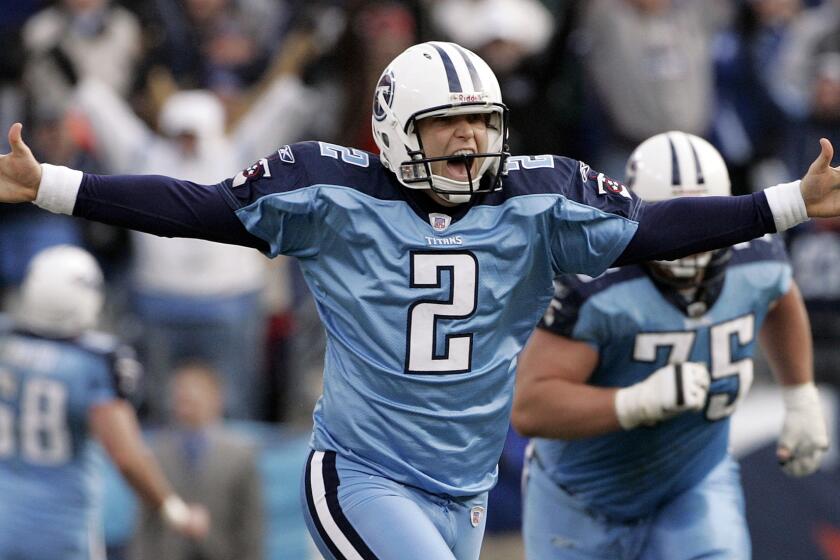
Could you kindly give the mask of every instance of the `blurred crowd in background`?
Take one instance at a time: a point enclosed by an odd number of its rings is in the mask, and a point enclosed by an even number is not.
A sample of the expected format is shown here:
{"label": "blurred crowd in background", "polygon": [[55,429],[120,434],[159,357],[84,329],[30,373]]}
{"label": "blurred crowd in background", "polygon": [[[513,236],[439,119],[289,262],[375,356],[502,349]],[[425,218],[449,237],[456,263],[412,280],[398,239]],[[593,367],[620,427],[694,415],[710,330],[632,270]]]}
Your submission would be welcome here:
{"label": "blurred crowd in background", "polygon": [[[222,181],[285,144],[315,139],[376,152],[370,128],[372,92],[384,66],[406,47],[423,40],[452,40],[480,54],[496,72],[511,115],[510,151],[514,154],[556,153],[580,159],[613,178],[622,179],[625,159],[637,144],[655,133],[676,129],[706,137],[722,152],[730,168],[736,195],[799,178],[818,152],[817,138],[825,136],[840,148],[840,0],[424,0],[402,1],[324,0],[13,0],[0,10],[0,131],[19,120],[37,159],[94,173],[159,173],[207,184]],[[225,418],[306,424],[320,389],[323,331],[294,262],[267,259],[253,250],[200,241],[163,239],[53,215],[30,205],[0,207],[0,281],[4,310],[14,309],[17,288],[31,256],[49,244],[76,243],[93,252],[105,269],[109,288],[108,324],[103,326],[137,347],[146,372],[137,401],[141,420],[151,428],[170,421],[170,374],[186,363],[204,362],[219,372]],[[840,221],[824,220],[797,227],[787,238],[798,283],[808,303],[814,325],[818,381],[840,382],[840,272]],[[3,134],[0,153],[9,151]]]}

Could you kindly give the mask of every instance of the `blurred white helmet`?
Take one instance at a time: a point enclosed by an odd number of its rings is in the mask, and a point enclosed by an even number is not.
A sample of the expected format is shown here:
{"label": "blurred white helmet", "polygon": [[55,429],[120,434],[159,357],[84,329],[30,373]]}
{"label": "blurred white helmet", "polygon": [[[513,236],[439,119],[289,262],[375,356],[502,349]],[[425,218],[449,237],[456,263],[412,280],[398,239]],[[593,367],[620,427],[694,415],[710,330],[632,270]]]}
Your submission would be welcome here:
{"label": "blurred white helmet", "polygon": [[22,326],[36,333],[50,336],[65,337],[76,336],[96,325],[103,303],[103,275],[95,259],[87,252],[77,247],[66,245],[59,245],[41,251],[31,261],[22,285],[18,321]]}
{"label": "blurred white helmet", "polygon": [[[629,157],[625,172],[625,182],[642,200],[654,202],[685,196],[730,196],[731,186],[728,171],[722,156],[707,140],[694,135],[677,131],[671,131],[656,135],[642,142]],[[706,269],[710,267],[724,264],[728,258],[728,248],[714,252],[706,252],[671,261],[656,261],[649,263],[651,272],[659,279],[677,287],[692,287],[710,279]]]}
{"label": "blurred white helmet", "polygon": [[[374,92],[372,126],[375,141],[381,152],[381,162],[395,174],[400,183],[411,189],[431,189],[451,203],[469,202],[471,195],[499,190],[507,156],[507,128],[508,110],[502,102],[499,84],[492,70],[479,56],[456,44],[443,42],[427,42],[410,47],[394,59],[384,71]],[[424,118],[465,114],[488,114],[488,147],[485,153],[428,158],[417,132],[417,121]],[[431,162],[444,160],[464,163],[468,170],[466,181],[459,181],[432,174]],[[477,177],[470,177],[469,171],[472,161],[482,157]]]}
{"label": "blurred white helmet", "polygon": [[726,165],[720,153],[706,139],[690,134],[677,131],[673,131],[655,135],[641,143],[633,152],[627,162],[625,173],[625,184],[644,200],[649,201],[666,200],[682,196],[729,196],[731,192],[730,180]]}

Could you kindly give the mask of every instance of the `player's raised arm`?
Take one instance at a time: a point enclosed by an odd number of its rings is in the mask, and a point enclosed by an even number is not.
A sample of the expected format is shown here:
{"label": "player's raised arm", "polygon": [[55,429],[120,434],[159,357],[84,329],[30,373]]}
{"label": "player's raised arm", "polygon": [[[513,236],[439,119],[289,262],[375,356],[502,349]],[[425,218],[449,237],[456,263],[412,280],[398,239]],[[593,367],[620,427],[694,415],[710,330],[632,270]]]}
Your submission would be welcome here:
{"label": "player's raised arm", "polygon": [[10,203],[33,202],[40,207],[55,213],[61,213],[167,237],[190,237],[266,250],[268,245],[262,240],[247,232],[221,193],[217,185],[203,185],[158,175],[118,175],[108,176],[88,174],[65,167],[38,163],[23,140],[20,123],[14,123],[9,132],[10,154],[0,155],[0,202]]}

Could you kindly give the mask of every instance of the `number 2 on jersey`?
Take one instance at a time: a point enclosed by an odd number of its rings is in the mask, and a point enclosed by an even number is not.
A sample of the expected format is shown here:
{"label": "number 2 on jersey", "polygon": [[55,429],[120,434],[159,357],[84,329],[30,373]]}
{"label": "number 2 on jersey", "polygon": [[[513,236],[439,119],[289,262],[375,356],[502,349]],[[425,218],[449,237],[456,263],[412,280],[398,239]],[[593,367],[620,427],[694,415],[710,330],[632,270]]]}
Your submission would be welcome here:
{"label": "number 2 on jersey", "polygon": [[415,301],[408,309],[405,372],[411,374],[448,374],[469,372],[472,364],[473,333],[459,333],[446,335],[442,354],[436,352],[438,324],[440,320],[463,319],[472,315],[476,309],[478,281],[478,261],[472,253],[467,251],[413,251],[410,256],[410,288],[442,288],[442,274],[447,271],[451,282],[447,300],[422,299]]}

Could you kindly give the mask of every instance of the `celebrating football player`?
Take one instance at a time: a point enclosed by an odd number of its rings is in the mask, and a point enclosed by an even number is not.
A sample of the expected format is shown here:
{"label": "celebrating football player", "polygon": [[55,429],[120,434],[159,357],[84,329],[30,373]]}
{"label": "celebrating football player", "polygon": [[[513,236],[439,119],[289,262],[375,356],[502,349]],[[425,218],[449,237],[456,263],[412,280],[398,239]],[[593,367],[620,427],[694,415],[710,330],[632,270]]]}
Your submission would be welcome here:
{"label": "celebrating football player", "polygon": [[138,382],[139,366],[132,358],[132,353],[107,334],[92,331],[99,317],[103,301],[101,272],[93,256],[78,248],[64,245],[46,249],[32,259],[22,286],[21,304],[14,320],[0,322],[0,514],[0,558],[89,560],[104,557],[104,540],[101,530],[101,485],[102,447],[139,497],[160,512],[162,522],[186,537],[201,538],[208,532],[209,520],[205,507],[187,504],[176,495],[143,441],[132,405],[124,398]]}
{"label": "celebrating football player", "polygon": [[577,161],[552,155],[511,157],[506,150],[508,116],[495,75],[481,58],[454,43],[431,42],[412,46],[389,63],[374,90],[372,125],[380,156],[325,142],[306,142],[283,147],[244,171],[215,185],[198,185],[160,176],[99,176],[36,162],[21,138],[20,124],[10,128],[11,153],[0,158],[0,202],[31,201],[46,209],[167,236],[190,236],[253,247],[271,255],[284,254],[298,257],[327,332],[324,390],[314,412],[314,431],[301,494],[310,530],[326,558],[477,559],[486,519],[487,491],[492,487],[509,420],[516,357],[551,299],[554,275],[563,272],[599,274],[612,265],[686,256],[780,231],[813,216],[840,214],[840,170],[829,168],[833,147],[823,140],[820,155],[802,181],[773,187],[756,195],[643,203],[621,184]]}
{"label": "celebrating football player", "polygon": [[[536,437],[529,446],[523,530],[528,559],[651,559],[710,558],[747,559],[751,557],[738,465],[728,452],[729,418],[750,387],[753,377],[752,355],[758,338],[782,387],[786,413],[777,453],[784,471],[796,477],[815,471],[829,442],[813,377],[811,334],[806,312],[780,240],[769,234],[760,239],[671,261],[655,261],[608,271],[597,278],[563,275],[556,280],[555,297],[520,357],[512,417],[514,426],[525,435]],[[635,150],[628,162],[627,183],[642,200],[654,202],[685,196],[729,196],[729,175],[720,153],[701,137],[673,131],[648,139]]]}

